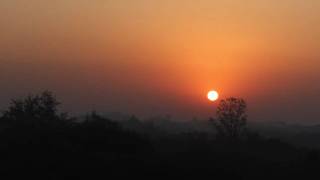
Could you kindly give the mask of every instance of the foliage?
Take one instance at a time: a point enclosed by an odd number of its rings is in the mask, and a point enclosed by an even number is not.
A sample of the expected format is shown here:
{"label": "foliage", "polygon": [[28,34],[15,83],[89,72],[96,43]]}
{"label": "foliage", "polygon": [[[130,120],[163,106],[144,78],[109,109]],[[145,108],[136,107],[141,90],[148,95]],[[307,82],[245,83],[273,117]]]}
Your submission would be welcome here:
{"label": "foliage", "polygon": [[246,110],[247,106],[245,101],[242,99],[235,98],[231,97],[221,101],[217,109],[216,118],[217,119],[211,119],[211,121],[216,129],[217,131],[217,136],[220,137],[228,139],[236,139],[240,138],[243,134],[246,126],[247,117]]}
{"label": "foliage", "polygon": [[46,91],[38,95],[30,95],[25,98],[21,99],[16,99],[12,100],[11,104],[7,110],[3,112],[2,123],[7,123],[7,125],[21,125],[34,126],[38,125],[53,124],[58,125],[62,123],[66,123],[67,117],[67,113],[58,113],[58,107],[60,104],[51,92]]}
{"label": "foliage", "polygon": [[[173,133],[168,134],[157,127],[133,117],[125,121],[113,121],[94,112],[88,114],[85,118],[69,122],[70,118],[58,112],[58,102],[52,94],[47,91],[39,95],[32,96],[19,100],[14,100],[0,119],[0,124],[8,126],[7,128],[0,127],[0,154],[2,170],[13,170],[13,173],[1,173],[0,176],[9,175],[5,179],[18,179],[37,176],[41,179],[109,179],[122,177],[131,178],[149,176],[153,178],[162,175],[171,177],[203,179],[207,178],[216,179],[277,179],[307,178],[319,173],[319,150],[312,151],[302,150],[276,139],[267,139],[255,133],[247,133],[247,138],[236,143],[227,143],[213,138],[212,134],[203,132]],[[242,99],[230,98],[221,102],[217,112],[217,120],[215,126],[219,130],[220,136],[238,138],[244,133],[246,118],[246,104]],[[127,124],[127,128],[123,128],[123,124]]]}

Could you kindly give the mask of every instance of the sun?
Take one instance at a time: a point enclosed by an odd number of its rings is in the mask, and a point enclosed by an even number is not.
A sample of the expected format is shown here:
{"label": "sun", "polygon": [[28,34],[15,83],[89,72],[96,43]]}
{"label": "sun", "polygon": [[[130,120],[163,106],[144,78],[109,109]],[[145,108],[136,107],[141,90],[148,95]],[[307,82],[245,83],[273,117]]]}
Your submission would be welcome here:
{"label": "sun", "polygon": [[217,91],[213,90],[212,90],[208,92],[207,96],[210,101],[216,101],[219,97],[219,95]]}

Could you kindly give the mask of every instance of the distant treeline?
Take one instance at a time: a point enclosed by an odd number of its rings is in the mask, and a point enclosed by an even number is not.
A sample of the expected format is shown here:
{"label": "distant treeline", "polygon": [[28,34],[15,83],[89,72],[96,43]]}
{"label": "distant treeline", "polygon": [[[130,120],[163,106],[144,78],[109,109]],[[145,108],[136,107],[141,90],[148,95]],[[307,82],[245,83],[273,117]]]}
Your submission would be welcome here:
{"label": "distant treeline", "polygon": [[21,99],[13,100],[10,106],[0,116],[0,162],[2,169],[0,175],[6,178],[73,179],[93,179],[150,177],[149,179],[169,177],[175,178],[214,179],[292,179],[310,178],[317,176],[320,166],[319,151],[315,149],[300,148],[278,140],[264,137],[247,127],[246,104],[244,100],[236,98],[229,98],[221,101],[217,111],[217,116],[208,120],[207,125],[212,127],[212,132],[198,131],[192,131],[169,133],[147,121],[142,121],[133,116],[126,120],[119,122],[104,117],[95,112],[88,113],[84,119],[80,120],[58,110],[59,103],[51,92],[43,92],[42,94],[31,96]]}

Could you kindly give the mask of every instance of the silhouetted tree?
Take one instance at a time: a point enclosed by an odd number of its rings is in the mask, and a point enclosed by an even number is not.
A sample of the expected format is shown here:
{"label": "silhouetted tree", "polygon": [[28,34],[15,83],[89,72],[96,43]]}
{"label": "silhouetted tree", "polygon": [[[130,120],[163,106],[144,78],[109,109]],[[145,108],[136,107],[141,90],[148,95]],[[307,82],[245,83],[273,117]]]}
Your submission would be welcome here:
{"label": "silhouetted tree", "polygon": [[245,101],[242,99],[235,98],[231,97],[224,100],[221,100],[217,110],[216,120],[212,118],[210,119],[214,126],[217,131],[217,136],[220,137],[228,139],[236,139],[240,138],[244,131],[245,130],[247,117],[246,110],[247,106]]}
{"label": "silhouetted tree", "polygon": [[4,122],[10,125],[23,125],[21,124],[28,125],[26,124],[33,125],[47,124],[49,123],[53,124],[58,122],[62,122],[67,119],[66,113],[58,113],[58,109],[59,103],[52,93],[47,90],[39,95],[30,95],[23,99],[18,99],[12,100],[11,104],[8,109],[4,111],[1,118],[3,123]]}

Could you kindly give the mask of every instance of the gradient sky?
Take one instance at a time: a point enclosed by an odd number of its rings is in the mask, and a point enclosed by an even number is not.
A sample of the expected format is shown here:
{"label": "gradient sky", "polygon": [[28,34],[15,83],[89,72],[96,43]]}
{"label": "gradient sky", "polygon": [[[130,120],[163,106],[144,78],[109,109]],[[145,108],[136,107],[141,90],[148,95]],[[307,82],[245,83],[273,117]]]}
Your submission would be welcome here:
{"label": "gradient sky", "polygon": [[93,110],[105,112],[113,112],[117,111],[136,114],[143,117],[169,113],[174,117],[188,119],[195,117],[206,118],[213,114],[215,105],[206,100],[206,93],[211,89],[218,90],[222,98],[233,96],[245,98],[249,105],[249,116],[251,121],[284,121],[305,123],[320,122],[319,108],[320,102],[320,0],[250,0],[244,1],[238,0],[93,0],[0,0],[0,108],[7,107],[11,98],[42,91],[47,89],[53,91],[64,104],[64,109],[76,113]]}

